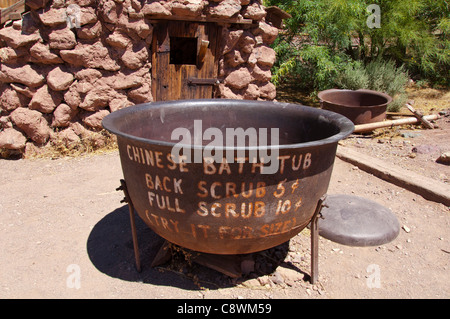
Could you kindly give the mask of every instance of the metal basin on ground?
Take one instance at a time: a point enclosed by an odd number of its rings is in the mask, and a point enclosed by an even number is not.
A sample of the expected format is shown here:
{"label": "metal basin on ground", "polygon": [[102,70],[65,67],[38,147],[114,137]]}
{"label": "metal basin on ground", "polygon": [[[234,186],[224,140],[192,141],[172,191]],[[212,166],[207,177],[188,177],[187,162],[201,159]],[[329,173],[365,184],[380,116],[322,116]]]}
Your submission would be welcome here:
{"label": "metal basin on ground", "polygon": [[318,93],[318,96],[322,103],[323,108],[343,115],[350,119],[355,125],[377,122],[383,121],[386,117],[387,104],[391,103],[392,99],[389,95],[375,91],[362,89],[353,91],[353,90],[330,89]]}
{"label": "metal basin on ground", "polygon": [[[103,126],[117,136],[122,168],[129,195],[134,206],[141,219],[155,232],[170,242],[195,251],[217,254],[243,254],[264,250],[285,242],[300,232],[311,220],[319,200],[327,191],[332,170],[338,141],[348,136],[355,127],[347,118],[332,112],[300,105],[281,103],[216,99],[160,102],[137,105],[111,113],[103,121]],[[192,140],[184,139],[188,131]],[[234,140],[234,144],[227,143],[226,138]],[[242,134],[247,134],[242,144]],[[216,161],[210,160],[211,156],[216,156]]]}

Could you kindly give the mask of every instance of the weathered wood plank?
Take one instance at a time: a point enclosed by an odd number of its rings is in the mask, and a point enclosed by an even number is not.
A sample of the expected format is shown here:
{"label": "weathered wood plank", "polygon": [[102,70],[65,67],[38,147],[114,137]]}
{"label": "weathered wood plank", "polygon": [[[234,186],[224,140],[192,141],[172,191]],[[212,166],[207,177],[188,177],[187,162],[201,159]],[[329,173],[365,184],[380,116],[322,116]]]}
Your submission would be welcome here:
{"label": "weathered wood plank", "polygon": [[[196,99],[213,98],[214,86],[208,85],[192,85],[188,82],[190,78],[203,79],[216,79],[218,74],[219,49],[220,41],[219,33],[221,29],[218,25],[211,23],[196,23],[183,21],[177,22],[170,22],[164,23],[160,23],[155,26],[152,59],[153,96],[156,101],[176,100],[185,99]],[[189,38],[196,39],[197,47],[194,47],[194,60],[183,64],[179,64],[171,63],[170,58],[174,53],[169,50],[178,50],[179,52],[188,54],[182,50],[192,49],[190,43],[182,44],[187,46],[186,48],[182,47],[176,48],[174,44],[169,42],[177,40],[174,38]],[[199,58],[199,51],[202,53]]]}
{"label": "weathered wood plank", "polygon": [[7,8],[17,3],[17,2],[21,2],[23,0],[0,0],[0,8]]}
{"label": "weathered wood plank", "polygon": [[422,113],[421,113],[413,108],[410,104],[406,104],[406,106],[411,113],[427,128],[432,129],[434,128],[434,125],[427,120]]}
{"label": "weathered wood plank", "polygon": [[193,257],[193,261],[198,264],[202,265],[220,272],[232,278],[238,278],[242,276],[241,265],[241,260],[239,256],[235,255],[217,255],[201,253],[197,256]]}
{"label": "weathered wood plank", "polygon": [[233,18],[229,19],[223,18],[198,17],[193,17],[183,16],[181,17],[172,15],[170,16],[151,16],[147,15],[151,23],[157,23],[161,21],[165,21],[169,20],[178,21],[201,22],[209,22],[222,24],[244,24],[248,25],[253,24],[253,20],[249,19],[239,18]]}
{"label": "weathered wood plank", "polygon": [[19,19],[19,15],[21,15],[24,11],[25,13],[25,0],[20,0],[6,8],[2,9],[1,12],[0,24],[2,24],[10,20],[15,20]]}

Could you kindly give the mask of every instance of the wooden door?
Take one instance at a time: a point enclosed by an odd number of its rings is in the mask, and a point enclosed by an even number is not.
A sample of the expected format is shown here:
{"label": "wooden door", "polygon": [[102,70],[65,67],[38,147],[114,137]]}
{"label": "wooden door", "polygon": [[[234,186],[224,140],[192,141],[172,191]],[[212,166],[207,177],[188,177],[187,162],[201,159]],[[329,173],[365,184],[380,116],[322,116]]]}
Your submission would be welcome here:
{"label": "wooden door", "polygon": [[155,101],[212,98],[217,83],[220,37],[220,27],[213,23],[198,23],[178,21],[161,21],[155,26],[152,47],[152,92]]}

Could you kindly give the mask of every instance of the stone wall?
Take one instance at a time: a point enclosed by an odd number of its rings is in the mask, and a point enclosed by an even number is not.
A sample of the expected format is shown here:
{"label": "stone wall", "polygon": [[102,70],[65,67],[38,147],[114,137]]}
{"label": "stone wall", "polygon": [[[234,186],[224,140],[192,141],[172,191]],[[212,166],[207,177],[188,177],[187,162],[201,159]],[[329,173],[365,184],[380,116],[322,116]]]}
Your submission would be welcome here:
{"label": "stone wall", "polygon": [[[274,100],[276,88],[270,83],[271,75],[270,69],[275,61],[275,53],[269,46],[278,35],[278,30],[265,21],[266,13],[259,0],[171,0],[163,1],[129,0],[26,0],[30,11],[20,20],[7,23],[0,31],[0,149],[28,151],[58,140],[67,144],[76,143],[90,134],[102,130],[101,121],[109,113],[135,104],[152,101],[151,86],[151,47],[153,26],[149,19],[173,16],[191,19],[246,19],[254,21],[249,25],[223,23],[222,46],[223,55],[219,63],[219,76],[223,81],[216,93],[217,98]],[[74,15],[80,19],[70,20]]]}

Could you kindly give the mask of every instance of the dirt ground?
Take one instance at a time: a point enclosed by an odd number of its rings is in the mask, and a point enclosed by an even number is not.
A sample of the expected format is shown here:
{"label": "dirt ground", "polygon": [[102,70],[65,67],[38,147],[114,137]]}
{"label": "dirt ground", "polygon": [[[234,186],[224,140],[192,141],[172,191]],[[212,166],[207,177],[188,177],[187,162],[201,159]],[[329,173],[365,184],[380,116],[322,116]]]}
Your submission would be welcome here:
{"label": "dirt ground", "polygon": [[[217,272],[196,264],[190,265],[175,258],[171,263],[152,269],[150,264],[162,241],[139,220],[137,224],[143,269],[141,273],[136,273],[127,205],[120,202],[124,195],[116,190],[122,177],[118,151],[112,151],[102,154],[82,156],[77,158],[0,160],[0,265],[0,298],[167,298],[186,299],[308,298],[449,298],[450,224],[449,208],[441,204],[425,200],[420,196],[381,180],[337,158],[328,194],[351,194],[375,201],[391,210],[399,221],[401,228],[398,237],[390,243],[375,247],[351,247],[335,243],[321,237],[319,243],[319,283],[313,287],[309,282],[310,266],[310,231],[306,229],[286,244],[265,253],[264,257],[277,267],[272,273],[233,280]],[[343,143],[360,150],[398,160],[404,157],[398,144],[407,152],[419,137],[404,139],[400,137],[380,143],[376,139],[351,137]],[[426,175],[448,183],[448,168],[440,164],[439,170],[425,167]],[[415,158],[405,156],[404,161],[416,161],[426,158],[418,153]],[[421,130],[421,138],[430,143],[427,136],[431,131]],[[392,155],[393,150],[399,151],[399,155]],[[436,129],[433,133],[444,133]]]}

